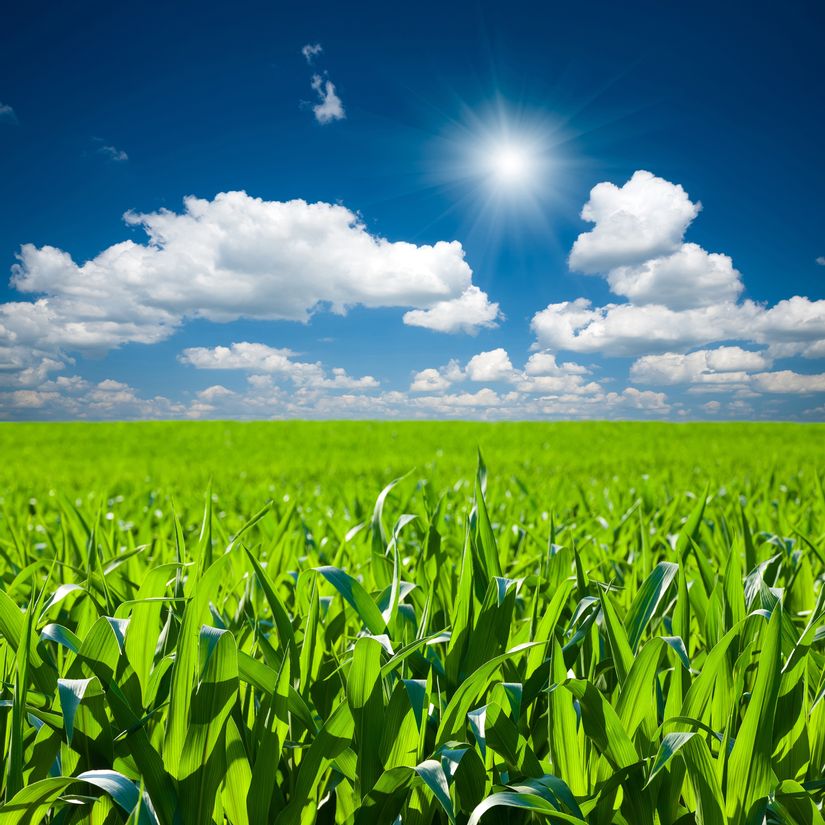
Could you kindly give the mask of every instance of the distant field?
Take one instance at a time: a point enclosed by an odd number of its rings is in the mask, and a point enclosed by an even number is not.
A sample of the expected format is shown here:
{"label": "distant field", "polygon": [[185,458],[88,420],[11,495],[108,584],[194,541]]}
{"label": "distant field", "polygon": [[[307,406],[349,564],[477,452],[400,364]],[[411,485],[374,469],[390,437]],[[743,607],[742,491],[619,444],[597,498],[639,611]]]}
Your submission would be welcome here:
{"label": "distant field", "polygon": [[216,423],[0,424],[0,734],[4,737],[0,823],[279,823],[622,823],[626,825],[822,823],[825,746],[825,425],[724,424]]}

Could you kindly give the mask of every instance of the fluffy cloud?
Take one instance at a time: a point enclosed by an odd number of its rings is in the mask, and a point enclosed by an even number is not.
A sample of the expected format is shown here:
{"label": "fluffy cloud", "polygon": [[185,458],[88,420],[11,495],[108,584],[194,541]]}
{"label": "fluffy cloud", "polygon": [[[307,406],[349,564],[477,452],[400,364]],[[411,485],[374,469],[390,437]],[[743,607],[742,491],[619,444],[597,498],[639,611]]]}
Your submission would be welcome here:
{"label": "fluffy cloud", "polygon": [[768,371],[772,364],[771,358],[765,353],[746,350],[739,347],[721,347],[711,350],[700,350],[687,354],[673,353],[645,356],[635,361],[630,370],[630,379],[637,383],[659,385],[696,384],[695,389],[711,389],[717,391],[736,390],[738,394],[752,396],[762,393],[789,394],[805,394],[825,391],[825,374],[803,374],[790,370]]}
{"label": "fluffy cloud", "polygon": [[687,310],[674,310],[658,304],[611,304],[594,308],[589,300],[582,298],[550,305],[533,317],[531,325],[537,339],[537,346],[556,350],[624,356],[681,351],[721,341],[748,341],[759,344],[784,345],[786,354],[806,354],[815,357],[825,336],[825,300],[814,301],[796,295],[769,308],[751,301],[739,303],[724,302]]}
{"label": "fluffy cloud", "polygon": [[604,272],[622,266],[628,266],[677,251],[687,227],[700,211],[701,204],[691,202],[684,189],[641,169],[635,173],[621,188],[609,182],[598,183],[591,191],[589,200],[582,209],[581,218],[595,225],[591,231],[581,234],[575,242],[570,255],[571,269],[589,274]]}
{"label": "fluffy cloud", "polygon": [[148,398],[141,396],[139,391],[125,383],[111,379],[92,384],[78,376],[71,376],[45,382],[36,389],[19,390],[3,393],[0,402],[0,416],[17,418],[24,417],[43,418],[114,419],[180,418],[189,417],[187,406],[160,395]]}
{"label": "fluffy cloud", "polygon": [[287,349],[276,349],[260,343],[238,342],[227,347],[221,346],[213,348],[198,347],[185,349],[179,358],[182,362],[200,369],[225,370],[241,370],[260,373],[269,373],[285,377],[298,386],[316,388],[339,389],[366,389],[378,387],[378,382],[372,375],[356,378],[349,376],[343,368],[333,368],[330,377],[319,362],[312,363],[293,360],[295,353]]}
{"label": "fluffy cloud", "polygon": [[[749,300],[739,301],[744,285],[729,256],[706,251],[694,243],[684,243],[685,232],[702,207],[691,201],[683,187],[639,170],[622,187],[603,182],[594,187],[581,215],[595,227],[578,237],[570,254],[570,267],[589,274],[603,273],[613,293],[629,300],[595,307],[585,298],[551,304],[534,315],[532,322],[537,348],[619,356],[638,356],[680,353],[715,343],[739,341],[767,345],[769,358],[799,355],[810,358],[825,356],[825,301],[796,296],[769,307]],[[690,368],[701,366],[695,357]]]}
{"label": "fluffy cloud", "polygon": [[189,317],[227,323],[241,317],[305,322],[321,308],[344,315],[351,306],[416,308],[404,318],[408,324],[450,332],[494,325],[499,309],[475,286],[460,243],[454,241],[423,245],[392,241],[370,234],[356,214],[342,206],[322,203],[264,201],[241,192],[221,193],[212,200],[185,198],[183,214],[166,210],[145,214],[127,213],[127,223],[146,232],[149,242],[142,244],[130,240],[112,245],[87,262],[78,265],[66,251],[50,246],[23,245],[12,273],[12,285],[20,292],[37,296],[34,300],[0,303],[0,363],[21,369],[35,368],[45,358],[66,362],[66,352],[110,349],[128,342],[153,343],[165,339]]}
{"label": "fluffy cloud", "polygon": [[507,352],[502,347],[491,351],[479,353],[471,358],[466,367],[466,374],[471,381],[478,382],[495,382],[512,380],[514,376],[514,369]]}
{"label": "fluffy cloud", "polygon": [[476,286],[471,285],[466,288],[459,297],[435,303],[431,308],[424,310],[412,310],[405,313],[403,317],[404,322],[409,325],[422,327],[441,332],[450,333],[463,332],[474,335],[480,327],[495,327],[500,316],[499,304],[490,302],[488,296]]}
{"label": "fluffy cloud", "polygon": [[455,359],[440,369],[430,368],[416,373],[410,388],[414,392],[440,393],[463,381],[478,383],[507,383],[514,386],[515,391],[510,393],[510,400],[533,394],[540,394],[547,397],[576,396],[591,394],[602,394],[602,387],[598,382],[584,380],[589,371],[581,365],[569,362],[559,365],[551,353],[534,353],[528,360],[523,370],[515,369],[505,348],[499,348],[479,353],[471,358],[463,369]]}
{"label": "fluffy cloud", "polygon": [[671,353],[645,356],[635,361],[630,370],[630,377],[634,382],[647,384],[670,385],[689,383],[740,383],[746,379],[748,372],[768,369],[771,365],[771,360],[764,354],[733,346],[707,350],[699,350],[689,354]]}
{"label": "fluffy cloud", "polygon": [[803,394],[825,392],[825,374],[802,374],[789,370],[777,371],[757,374],[752,377],[755,388],[762,392],[769,393],[796,393]]}
{"label": "fluffy cloud", "polygon": [[589,371],[586,367],[570,362],[566,362],[560,365],[557,363],[555,355],[549,352],[536,352],[529,357],[524,369],[525,374],[529,376],[586,375]]}
{"label": "fluffy cloud", "polygon": [[708,253],[696,244],[686,243],[671,255],[649,260],[633,266],[624,266],[609,270],[608,281],[612,292],[627,298],[635,304],[663,304],[674,310],[680,310],[734,301],[738,298],[743,289],[739,273],[733,266],[730,257],[724,254]]}
{"label": "fluffy cloud", "polygon": [[346,113],[342,102],[336,91],[335,85],[327,78],[323,78],[318,73],[312,76],[311,86],[318,96],[319,102],[313,106],[313,112],[317,121],[322,124],[326,124],[346,118]]}

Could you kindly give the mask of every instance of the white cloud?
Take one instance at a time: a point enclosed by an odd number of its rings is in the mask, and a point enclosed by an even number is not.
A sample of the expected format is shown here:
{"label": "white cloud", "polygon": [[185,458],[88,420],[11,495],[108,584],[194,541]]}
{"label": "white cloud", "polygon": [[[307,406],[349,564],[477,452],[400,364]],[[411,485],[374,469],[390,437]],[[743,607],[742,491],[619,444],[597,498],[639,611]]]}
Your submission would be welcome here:
{"label": "white cloud", "polygon": [[[738,347],[720,347],[713,350],[701,350],[687,354],[673,353],[645,356],[635,361],[630,370],[630,379],[638,383],[660,385],[693,384],[691,392],[702,391],[735,391],[750,398],[762,393],[789,394],[804,394],[825,391],[825,374],[802,374],[789,370],[767,371],[773,363],[767,353],[749,351]],[[705,404],[704,409],[711,409]]]}
{"label": "white cloud", "polygon": [[617,267],[634,265],[655,257],[675,252],[680,246],[685,230],[701,209],[701,204],[691,202],[684,189],[646,171],[637,171],[621,188],[607,181],[597,184],[591,191],[589,200],[582,209],[581,218],[594,224],[594,229],[580,235],[574,243],[570,256],[571,269],[590,274],[608,271]]}
{"label": "white cloud", "polygon": [[816,258],[816,262],[818,265],[825,266],[825,256],[819,256]]}
{"label": "white cloud", "polygon": [[740,383],[747,380],[747,373],[758,370],[764,370],[771,366],[771,360],[763,353],[746,350],[735,346],[731,346],[708,350],[699,350],[689,354],[671,353],[644,356],[635,361],[630,370],[630,379],[638,383],[666,385],[689,383]]}
{"label": "white cloud", "polygon": [[452,359],[448,364],[438,369],[428,368],[415,373],[410,388],[411,392],[439,392],[445,390],[455,383],[465,380],[466,374],[456,359]]}
{"label": "white cloud", "polygon": [[474,285],[469,285],[459,297],[437,302],[429,309],[408,311],[402,318],[407,325],[422,327],[437,331],[448,333],[463,332],[473,335],[481,327],[491,328],[497,326],[497,321],[501,315],[498,303],[491,302],[486,294]]}
{"label": "white cloud", "polygon": [[753,376],[754,388],[766,393],[793,393],[804,394],[820,392],[825,392],[825,374],[802,374],[789,370],[761,373]]}
{"label": "white cloud", "polygon": [[685,231],[702,207],[692,202],[682,187],[639,170],[621,188],[607,182],[595,186],[581,216],[596,226],[576,239],[570,257],[571,268],[590,274],[603,273],[613,293],[628,299],[627,303],[610,303],[596,308],[585,298],[551,304],[534,315],[531,326],[537,338],[535,348],[619,356],[638,356],[679,353],[716,343],[741,341],[766,346],[770,359],[798,355],[810,358],[825,357],[825,301],[795,296],[770,307],[748,300],[738,301],[745,286],[728,255],[707,252],[698,245],[683,242]]}
{"label": "white cloud", "polygon": [[197,393],[198,398],[204,401],[209,402],[219,399],[227,398],[235,396],[235,392],[221,385],[213,385]]}
{"label": "white cloud", "polygon": [[471,358],[464,369],[454,360],[444,367],[426,369],[416,373],[410,388],[412,392],[442,392],[459,382],[466,381],[477,383],[508,383],[515,386],[515,392],[510,397],[524,400],[526,395],[560,396],[565,395],[569,397],[604,393],[599,383],[585,380],[588,370],[583,366],[569,362],[559,365],[550,353],[536,353],[530,357],[523,370],[515,369],[506,350],[499,347],[494,350],[479,353]]}
{"label": "white cloud", "polygon": [[18,119],[12,106],[0,102],[0,123],[5,123],[14,125],[18,125]]}
{"label": "white cloud", "polygon": [[669,411],[670,406],[667,402],[667,397],[663,392],[641,391],[632,387],[627,387],[621,394],[611,393],[607,396],[615,406],[626,407],[633,409],[665,413]]}
{"label": "white cloud", "polygon": [[313,44],[306,44],[302,47],[301,52],[308,64],[312,64],[315,57],[322,53],[323,49],[320,43]]}
{"label": "white cloud", "polygon": [[636,265],[619,267],[608,271],[608,282],[613,293],[627,298],[635,304],[662,304],[674,310],[680,310],[726,302],[736,301],[743,289],[739,273],[733,266],[730,258],[726,255],[707,252],[696,244],[686,243],[671,255],[652,259]]}
{"label": "white cloud", "polygon": [[136,389],[123,382],[107,379],[91,385],[81,377],[74,376],[47,382],[36,389],[11,391],[0,395],[0,414],[11,413],[14,417],[100,419],[182,418],[188,415],[185,404],[172,401],[164,396],[142,397]]}
{"label": "white cloud", "polygon": [[276,349],[260,343],[238,342],[227,347],[221,346],[212,348],[198,347],[185,349],[180,357],[181,362],[201,369],[226,370],[241,370],[262,373],[278,374],[288,379],[298,386],[316,388],[339,389],[366,389],[378,387],[378,382],[373,376],[350,377],[343,368],[333,368],[331,377],[327,374],[320,362],[311,363],[292,360],[295,353],[287,349]]}
{"label": "white cloud", "polygon": [[450,332],[492,325],[499,308],[472,284],[472,272],[457,241],[423,245],[392,241],[370,234],[357,215],[343,206],[321,203],[265,201],[240,192],[218,194],[213,200],[186,197],[184,212],[126,213],[127,224],[145,230],[149,242],[142,244],[129,240],[112,245],[84,263],[78,265],[66,251],[50,246],[23,245],[11,279],[17,291],[37,296],[35,300],[0,303],[0,364],[22,369],[35,368],[44,358],[65,362],[67,352],[110,349],[128,342],[154,343],[166,338],[189,317],[227,323],[240,318],[305,321],[323,308],[344,315],[351,306],[415,308],[405,322]]}
{"label": "white cloud", "polygon": [[467,375],[470,380],[476,382],[486,382],[509,381],[515,377],[515,372],[507,352],[502,347],[491,351],[479,353],[470,359],[466,368]]}
{"label": "white cloud", "polygon": [[336,91],[335,85],[328,78],[324,78],[318,74],[312,76],[311,86],[318,96],[319,102],[313,106],[313,112],[317,121],[322,124],[326,124],[346,118],[346,113],[342,102]]}
{"label": "white cloud", "polygon": [[680,351],[721,341],[748,341],[759,344],[790,344],[794,352],[815,354],[825,338],[825,300],[815,301],[796,296],[769,308],[751,301],[736,303],[726,302],[698,308],[678,311],[659,305],[611,304],[593,308],[591,302],[583,298],[551,305],[534,316],[531,323],[539,347],[577,352],[622,356],[634,356],[649,353]]}
{"label": "white cloud", "polygon": [[415,392],[439,392],[448,389],[452,383],[437,369],[433,368],[429,368],[416,372],[410,387],[410,391]]}
{"label": "white cloud", "polygon": [[584,366],[570,362],[566,362],[560,365],[557,363],[555,355],[549,352],[536,352],[530,356],[525,366],[524,372],[530,376],[586,375],[590,371]]}

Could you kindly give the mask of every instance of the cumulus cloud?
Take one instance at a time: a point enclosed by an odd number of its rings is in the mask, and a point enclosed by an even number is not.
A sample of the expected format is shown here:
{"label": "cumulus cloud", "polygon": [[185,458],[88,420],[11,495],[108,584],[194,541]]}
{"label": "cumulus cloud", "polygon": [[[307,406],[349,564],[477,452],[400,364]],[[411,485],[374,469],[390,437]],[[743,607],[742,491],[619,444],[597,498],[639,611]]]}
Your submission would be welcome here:
{"label": "cumulus cloud", "polygon": [[288,379],[296,385],[304,387],[335,389],[366,389],[378,387],[379,382],[373,376],[352,377],[342,368],[333,368],[331,376],[327,374],[320,362],[303,362],[294,360],[295,353],[288,349],[276,349],[261,343],[239,342],[228,346],[186,348],[180,356],[181,362],[201,369],[224,370],[239,370],[275,374]]}
{"label": "cumulus cloud", "polygon": [[695,390],[734,391],[741,395],[754,396],[760,393],[803,394],[825,391],[825,374],[800,373],[790,370],[769,371],[773,361],[766,352],[755,352],[732,346],[706,350],[699,350],[688,354],[674,353],[646,356],[635,361],[630,370],[630,377],[635,383],[660,385],[693,384]]}
{"label": "cumulus cloud", "polygon": [[577,237],[570,255],[570,268],[589,274],[603,274],[612,292],[628,301],[595,307],[585,298],[551,304],[534,315],[531,323],[538,348],[619,356],[640,356],[683,352],[715,343],[741,341],[768,346],[768,358],[800,355],[810,358],[825,356],[825,301],[795,296],[770,307],[750,300],[739,301],[745,286],[729,255],[708,252],[694,243],[684,243],[685,232],[702,207],[691,200],[683,188],[645,171],[637,171],[622,187],[606,182],[594,187],[581,215],[595,227]]}
{"label": "cumulus cloud", "polygon": [[754,385],[759,391],[767,393],[793,393],[804,394],[825,392],[825,374],[802,374],[789,370],[783,370],[774,372],[760,373],[753,376]]}
{"label": "cumulus cloud", "polygon": [[342,101],[338,95],[335,86],[332,81],[316,73],[312,76],[311,85],[318,97],[318,102],[312,108],[316,120],[323,125],[346,118],[346,113]]}
{"label": "cumulus cloud", "polygon": [[404,322],[445,332],[469,331],[493,324],[499,309],[472,282],[471,270],[457,241],[423,245],[391,241],[369,233],[359,216],[342,206],[323,203],[265,201],[242,192],[221,193],[211,200],[187,197],[182,214],[166,210],[144,214],[126,213],[127,224],[143,230],[149,238],[145,244],[129,240],[114,244],[86,262],[76,263],[68,252],[52,246],[22,245],[12,272],[12,287],[34,299],[0,304],[0,366],[20,370],[65,364],[69,352],[112,349],[128,342],[154,343],[169,337],[187,318],[202,318],[221,323],[246,318],[305,322],[321,309],[344,315],[351,306],[414,308]]}
{"label": "cumulus cloud", "polygon": [[12,106],[0,102],[0,124],[4,123],[13,125],[17,125],[18,119]]}
{"label": "cumulus cloud", "polygon": [[569,362],[559,365],[551,353],[534,353],[521,370],[515,368],[506,350],[500,347],[493,350],[475,354],[463,368],[455,359],[443,367],[426,369],[416,373],[410,388],[414,392],[442,392],[463,381],[475,383],[505,383],[514,387],[509,396],[511,400],[535,394],[557,397],[564,395],[569,397],[604,393],[599,382],[587,381],[584,377],[590,372],[581,365]]}
{"label": "cumulus cloud", "polygon": [[408,311],[403,317],[404,322],[411,326],[417,326],[447,333],[463,332],[474,335],[481,327],[495,327],[501,315],[498,303],[491,302],[486,294],[474,285],[469,285],[458,297],[437,302],[429,309]]}
{"label": "cumulus cloud", "polygon": [[[621,186],[603,182],[594,187],[581,216],[595,226],[577,237],[568,260],[572,269],[588,274],[602,274],[613,294],[626,300],[596,306],[584,297],[548,305],[533,316],[531,324],[541,358],[563,351],[636,358],[629,372],[634,383],[665,386],[688,385],[690,394],[727,391],[746,398],[765,393],[797,394],[823,391],[820,375],[772,369],[775,360],[797,356],[812,359],[825,357],[825,302],[797,295],[770,305],[742,298],[744,284],[729,255],[708,252],[695,243],[685,241],[685,233],[702,208],[682,187],[640,170]],[[728,405],[730,414],[753,412]]]}
{"label": "cumulus cloud", "polygon": [[585,297],[550,305],[534,315],[531,325],[537,339],[536,347],[619,356],[629,356],[685,350],[722,341],[747,341],[759,344],[784,345],[786,354],[806,354],[815,358],[825,336],[825,300],[812,301],[799,295],[768,308],[751,300],[739,303],[723,302],[679,311],[659,304],[609,304],[597,308]]}
{"label": "cumulus cloud", "polygon": [[655,257],[675,252],[680,245],[686,229],[701,209],[701,204],[692,202],[683,188],[641,169],[634,174],[621,188],[609,182],[600,183],[591,190],[590,198],[582,209],[581,218],[594,224],[594,229],[580,235],[574,243],[570,256],[571,269],[589,274],[604,272],[618,267],[634,265]]}
{"label": "cumulus cloud", "polygon": [[183,418],[189,416],[187,405],[160,395],[144,398],[136,388],[111,378],[93,384],[75,375],[45,382],[36,389],[19,390],[3,393],[0,399],[0,415],[6,417],[57,418],[88,419],[92,420],[107,419],[120,420],[158,418]]}
{"label": "cumulus cloud", "polygon": [[771,366],[771,360],[764,353],[746,350],[735,346],[730,346],[709,350],[699,350],[688,354],[674,353],[644,356],[635,361],[630,370],[630,377],[634,382],[647,384],[670,385],[689,383],[709,383],[713,384],[740,383],[747,379],[747,372],[765,370]]}
{"label": "cumulus cloud", "polygon": [[515,372],[507,352],[502,348],[498,348],[491,351],[480,353],[472,357],[467,364],[466,371],[469,380],[476,382],[492,382],[512,380]]}
{"label": "cumulus cloud", "polygon": [[624,266],[609,270],[608,281],[612,292],[627,298],[636,304],[663,304],[672,309],[679,310],[735,301],[744,288],[738,271],[733,267],[731,258],[724,254],[708,253],[696,244],[686,243],[671,255],[649,260],[633,266]]}

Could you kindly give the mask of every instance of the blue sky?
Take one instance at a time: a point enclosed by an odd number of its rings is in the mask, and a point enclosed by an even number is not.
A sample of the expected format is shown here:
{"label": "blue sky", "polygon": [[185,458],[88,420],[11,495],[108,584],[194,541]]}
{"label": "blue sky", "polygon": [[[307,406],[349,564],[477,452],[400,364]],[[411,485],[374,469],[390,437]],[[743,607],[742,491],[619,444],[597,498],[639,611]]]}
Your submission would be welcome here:
{"label": "blue sky", "polygon": [[0,55],[0,346],[0,417],[7,419],[189,417],[729,418],[825,420],[825,165],[822,156],[825,11],[818,2],[748,4],[590,3],[356,4],[143,4],[141,8],[79,2],[70,7],[20,3],[5,19],[9,36]]}

